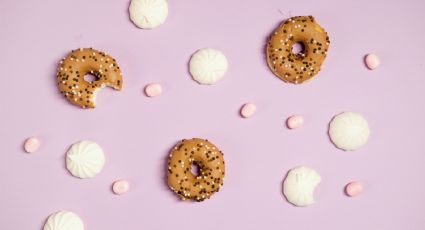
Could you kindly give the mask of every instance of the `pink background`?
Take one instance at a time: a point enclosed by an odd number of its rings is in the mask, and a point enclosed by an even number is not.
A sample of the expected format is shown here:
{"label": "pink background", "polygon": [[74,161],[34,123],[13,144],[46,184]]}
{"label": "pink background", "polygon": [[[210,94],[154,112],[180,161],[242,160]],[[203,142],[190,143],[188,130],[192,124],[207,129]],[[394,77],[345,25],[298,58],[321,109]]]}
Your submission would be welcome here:
{"label": "pink background", "polygon": [[[184,229],[188,230],[247,229],[425,229],[425,114],[424,13],[425,3],[421,0],[401,1],[385,0],[327,1],[303,0],[169,0],[169,17],[164,25],[151,31],[138,29],[130,21],[127,13],[129,1],[107,0],[25,0],[0,0],[0,60],[2,85],[1,94],[0,216],[1,230],[41,229],[48,215],[59,210],[72,210],[83,218],[87,230],[106,229]],[[321,72],[315,80],[299,86],[285,84],[272,75],[265,63],[264,48],[267,37],[280,22],[290,16],[312,14],[328,32],[331,40],[330,51]],[[166,158],[171,147],[181,138],[205,137],[220,147],[225,154],[227,170],[224,187],[211,199],[201,203],[181,202],[167,187],[164,179]],[[93,110],[78,109],[62,98],[56,87],[55,72],[58,61],[71,50],[80,47],[92,47],[106,51],[116,58],[124,74],[124,89],[120,92],[105,88],[98,97],[98,107]],[[336,149],[328,139],[326,127],[333,116],[344,111],[361,112],[369,122],[371,133],[369,143],[358,151],[346,152]],[[80,140],[94,140],[103,147],[107,158],[105,169],[93,179],[83,180],[72,177],[65,169],[64,157],[69,145]],[[316,169],[323,178],[315,193],[316,204],[306,208],[297,208],[286,202],[281,192],[282,180],[289,169],[299,165],[308,165]],[[226,77],[215,86],[200,86],[190,78],[187,66],[190,55],[198,48],[211,47],[222,50],[228,58],[230,67]],[[351,180],[362,180],[366,189],[360,197],[348,198],[343,193],[344,185]],[[112,195],[110,188],[113,181],[120,178],[129,179],[132,191],[123,196]],[[41,138],[42,146],[36,154],[25,154],[22,148],[23,142],[29,135]],[[165,92],[159,98],[146,98],[142,88],[151,81],[161,83]],[[288,130],[284,125],[285,119],[292,114],[303,114],[307,123],[298,130]],[[383,63],[376,71],[366,70],[362,57],[369,52],[376,52]],[[254,101],[259,110],[251,119],[241,119],[238,114],[241,104]]]}

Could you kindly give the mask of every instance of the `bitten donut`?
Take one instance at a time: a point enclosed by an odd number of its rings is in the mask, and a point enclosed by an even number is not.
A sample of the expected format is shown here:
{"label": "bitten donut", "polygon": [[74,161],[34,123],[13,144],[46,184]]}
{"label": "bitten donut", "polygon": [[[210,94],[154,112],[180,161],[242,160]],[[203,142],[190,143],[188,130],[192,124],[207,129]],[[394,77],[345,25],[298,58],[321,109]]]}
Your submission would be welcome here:
{"label": "bitten donut", "polygon": [[[269,39],[266,52],[268,65],[274,74],[285,82],[299,84],[311,79],[319,72],[322,64],[326,57],[330,41],[326,31],[318,24],[316,22],[313,16],[298,16],[290,18],[278,26]],[[293,53],[292,49],[295,43],[300,44],[303,48],[301,52],[297,53]]]}
{"label": "bitten donut", "polygon": [[[183,140],[176,145],[172,150],[169,156],[168,165],[168,184],[172,191],[173,191],[183,200],[191,199],[197,201],[202,201],[209,198],[223,186],[223,180],[225,173],[225,165],[222,152],[213,144],[206,140],[195,138],[188,140]],[[196,176],[191,171],[192,165],[197,165],[199,170]]]}
{"label": "bitten donut", "polygon": [[[94,108],[96,104],[96,93],[102,88],[106,86],[111,87],[117,90],[122,90],[122,74],[118,65],[115,59],[103,52],[98,51],[91,48],[79,48],[81,49],[74,50],[64,58],[60,62],[57,74],[57,79],[60,92],[72,103],[83,108]],[[90,82],[85,80],[84,76],[88,74],[93,75],[96,79]]]}

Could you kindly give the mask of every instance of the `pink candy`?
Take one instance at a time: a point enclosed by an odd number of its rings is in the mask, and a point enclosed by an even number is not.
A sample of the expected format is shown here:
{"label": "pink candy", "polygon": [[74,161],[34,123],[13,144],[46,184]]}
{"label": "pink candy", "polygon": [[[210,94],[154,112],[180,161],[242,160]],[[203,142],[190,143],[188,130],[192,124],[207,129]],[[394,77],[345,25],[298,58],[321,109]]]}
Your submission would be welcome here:
{"label": "pink candy", "polygon": [[256,105],[255,105],[251,103],[247,103],[243,105],[240,112],[241,116],[245,118],[251,117],[256,111]]}
{"label": "pink candy", "polygon": [[145,88],[145,93],[148,97],[152,97],[159,96],[162,92],[162,88],[160,84],[156,83],[151,83],[153,84],[148,84]]}
{"label": "pink candy", "polygon": [[32,153],[38,150],[40,146],[40,141],[36,138],[34,137],[30,137],[32,138],[29,138],[25,141],[24,146],[24,150],[28,153]]}
{"label": "pink candy", "polygon": [[363,189],[363,185],[359,182],[357,181],[353,181],[355,182],[351,182],[346,185],[345,190],[346,194],[351,197],[356,196],[362,193]]}
{"label": "pink candy", "polygon": [[120,195],[125,194],[129,189],[129,185],[128,181],[124,180],[118,180],[113,183],[112,189],[115,194]]}
{"label": "pink candy", "polygon": [[286,124],[287,122],[287,127],[291,129],[294,129],[300,127],[304,124],[304,118],[300,115],[296,115],[292,116],[288,118]]}
{"label": "pink candy", "polygon": [[380,64],[380,61],[377,55],[375,54],[367,54],[365,58],[365,62],[367,67],[372,70],[377,68]]}

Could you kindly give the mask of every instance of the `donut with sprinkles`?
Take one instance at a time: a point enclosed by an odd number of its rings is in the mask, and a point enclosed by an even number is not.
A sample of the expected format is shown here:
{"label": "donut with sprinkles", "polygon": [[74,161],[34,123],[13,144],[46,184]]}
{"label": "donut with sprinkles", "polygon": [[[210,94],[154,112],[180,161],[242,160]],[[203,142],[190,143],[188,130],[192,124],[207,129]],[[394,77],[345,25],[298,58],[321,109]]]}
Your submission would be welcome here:
{"label": "donut with sprinkles", "polygon": [[[209,198],[223,186],[223,180],[225,173],[225,165],[222,152],[213,144],[207,140],[196,138],[188,140],[183,140],[176,145],[171,151],[168,161],[168,184],[171,190],[175,192],[182,200],[187,200],[202,201]],[[194,165],[198,166],[198,173],[192,173],[192,166]]]}
{"label": "donut with sprinkles", "polygon": [[[295,16],[297,17],[292,17],[280,24],[270,37],[268,42],[266,51],[267,57],[267,62],[269,67],[275,75],[285,82],[299,84],[307,81],[313,78],[320,70],[322,64],[325,60],[330,42],[329,38],[326,32],[315,20],[313,16]],[[293,53],[292,49],[295,43],[302,45],[302,50],[298,53]]]}
{"label": "donut with sprinkles", "polygon": [[[96,105],[96,95],[99,90],[104,87],[110,87],[116,90],[122,90],[122,73],[115,59],[104,52],[98,51],[92,48],[79,48],[81,49],[74,50],[61,60],[57,72],[57,81],[60,92],[73,104],[85,108],[94,108]],[[93,75],[96,79],[92,81],[85,81],[84,76],[88,74]]]}

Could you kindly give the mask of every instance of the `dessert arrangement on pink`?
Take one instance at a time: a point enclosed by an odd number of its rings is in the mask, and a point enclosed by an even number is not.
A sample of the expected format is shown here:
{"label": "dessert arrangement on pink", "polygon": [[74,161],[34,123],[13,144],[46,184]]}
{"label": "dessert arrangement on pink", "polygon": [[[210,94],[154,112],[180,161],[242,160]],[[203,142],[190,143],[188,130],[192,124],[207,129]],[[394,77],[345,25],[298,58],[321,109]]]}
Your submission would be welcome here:
{"label": "dessert arrangement on pink", "polygon": [[[270,35],[265,45],[265,62],[273,75],[279,78],[281,83],[295,88],[307,84],[313,80],[320,80],[320,71],[328,53],[332,51],[331,39],[326,30],[326,25],[319,24],[320,19],[310,16],[293,16],[282,21]],[[209,140],[205,137],[176,137],[176,145],[170,150],[166,163],[166,182],[171,192],[183,201],[205,202],[209,199],[214,199],[214,193],[225,192],[225,173],[228,168],[238,168],[237,164],[226,164],[226,158],[220,147],[213,144],[213,140]],[[96,99],[103,88],[107,87],[120,91],[132,84],[126,80],[124,65],[107,52],[88,47],[73,47],[74,49],[59,61],[56,77],[58,91],[64,96],[63,106],[76,106],[89,112],[96,108]],[[335,116],[329,118],[327,134],[335,147],[344,151],[355,151],[367,144],[371,132],[366,117],[359,113],[351,111],[335,111]],[[64,163],[70,176],[84,180],[88,180],[101,173],[108,161],[108,155],[98,143],[90,140],[81,140],[70,144],[64,156]],[[315,204],[315,189],[328,178],[321,176],[319,171],[307,165],[294,165],[282,179],[281,192],[286,201],[296,207],[306,207]],[[210,47],[199,47],[189,58],[187,69],[197,87],[212,87],[222,80],[232,66],[224,52]],[[128,11],[131,20],[138,29],[153,30],[166,22],[169,11],[167,0],[131,0]],[[64,207],[58,206],[55,213],[47,213],[43,230],[85,230],[84,222],[80,216]],[[301,114],[294,113],[279,124],[293,134],[307,127],[309,119]],[[251,101],[245,103],[234,109],[239,111],[240,118],[247,122],[262,113],[262,108]],[[130,180],[123,178],[111,182],[109,192],[121,197],[131,192],[132,185]],[[350,181],[345,185],[335,184],[331,186],[343,188],[347,198],[359,196],[365,189],[361,181]],[[168,90],[159,83],[153,82],[144,86],[142,91],[149,100],[155,100]],[[23,144],[23,150],[29,154],[36,154],[42,146],[49,144],[39,137],[28,137]],[[364,62],[369,71],[379,67],[380,61],[376,54],[371,53],[364,56]],[[89,81],[84,77],[91,74],[95,80]],[[296,53],[293,47],[297,45],[303,48]],[[193,172],[193,167],[198,168],[197,172]]]}

